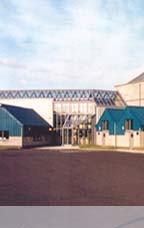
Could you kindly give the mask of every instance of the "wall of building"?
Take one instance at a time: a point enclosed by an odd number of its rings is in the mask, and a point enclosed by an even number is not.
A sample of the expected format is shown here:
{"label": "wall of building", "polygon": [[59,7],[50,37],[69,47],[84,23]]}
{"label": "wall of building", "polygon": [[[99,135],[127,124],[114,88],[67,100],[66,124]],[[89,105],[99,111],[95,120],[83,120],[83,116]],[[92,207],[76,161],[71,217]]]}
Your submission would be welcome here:
{"label": "wall of building", "polygon": [[97,105],[96,110],[95,116],[94,114],[92,117],[92,128],[91,126],[92,130],[92,141],[91,139],[92,144],[96,144],[96,131],[95,126],[98,122],[100,118],[105,110],[105,107],[98,107]]}
{"label": "wall of building", "polygon": [[143,147],[144,147],[144,131],[141,131],[140,134],[140,146]]}
{"label": "wall of building", "polygon": [[115,146],[115,136],[113,135],[109,135],[109,132],[107,131],[99,131],[101,132],[96,132],[96,145],[105,146]]}
{"label": "wall of building", "polygon": [[[58,115],[65,115],[65,118],[67,118],[67,115],[72,115],[76,114],[77,115],[82,114],[87,115],[90,117],[95,116],[92,121],[91,125],[92,131],[91,143],[95,144],[95,137],[96,139],[95,130],[95,124],[96,124],[103,113],[106,107],[98,107],[94,101],[78,100],[57,101],[53,101],[53,99],[45,98],[23,98],[19,99],[0,99],[0,103],[18,106],[20,107],[31,108],[35,110],[38,114],[50,124],[53,126],[53,117],[54,111],[58,113]],[[61,131],[63,124],[63,120],[60,119],[60,121],[56,115],[55,120],[56,123],[54,127],[58,130],[60,129],[60,136],[58,136],[61,140]],[[31,142],[31,139],[27,139],[27,143]],[[87,139],[82,140],[86,143],[87,143]],[[57,122],[60,122],[59,126]],[[88,142],[90,141],[89,139]],[[36,144],[38,143],[33,143]]]}
{"label": "wall of building", "polygon": [[46,138],[44,137],[46,136],[42,136],[40,141],[34,141],[33,137],[27,137],[21,138],[23,137],[18,137],[10,136],[9,139],[1,139],[0,137],[0,146],[4,146],[9,147],[9,146],[16,147],[20,147],[20,148],[22,147],[37,146],[51,145],[53,141],[52,137],[50,136]]}
{"label": "wall of building", "polygon": [[7,104],[17,106],[19,107],[30,108],[34,110],[45,120],[51,125],[53,126],[53,99],[43,98],[24,98],[20,99],[0,99],[0,103],[5,104]]}
{"label": "wall of building", "polygon": [[95,110],[96,104],[94,101],[76,100],[68,100],[66,101],[55,101],[54,104],[54,111],[55,111],[60,114],[90,114],[92,115],[95,114]]}
{"label": "wall of building", "polygon": [[9,139],[0,139],[0,146],[7,146],[18,147],[22,147],[22,137],[14,137],[10,136]]}
{"label": "wall of building", "polygon": [[23,146],[25,147],[34,146],[38,146],[51,145],[52,143],[52,137],[51,136],[45,137],[46,136],[41,136],[41,139],[39,140],[34,140],[34,138],[29,136],[30,137],[24,137],[23,140]]}
{"label": "wall of building", "polygon": [[132,148],[136,145],[133,145],[137,143],[134,143],[135,139],[135,137],[132,138],[132,140],[130,140],[131,136],[131,133],[129,132],[125,132],[125,134],[124,135],[120,135],[116,136],[117,140],[117,147],[127,147]]}
{"label": "wall of building", "polygon": [[32,146],[37,146],[50,145],[51,141],[51,139],[47,140],[49,139],[46,140],[44,136],[43,138],[42,136],[41,141],[34,141],[32,137],[24,137],[22,140],[22,137],[9,137],[9,139],[0,139],[0,146],[4,146],[9,147],[7,146],[17,147],[21,147],[25,146],[23,147]]}
{"label": "wall of building", "polygon": [[100,118],[104,112],[106,108],[107,107],[98,107],[97,105],[96,110],[96,123],[94,124],[97,124]]}
{"label": "wall of building", "polygon": [[127,105],[136,106],[144,106],[144,82],[139,82],[141,83],[136,83],[126,84],[115,86],[115,89],[120,93],[122,97],[125,101]]}
{"label": "wall of building", "polygon": [[126,147],[130,148],[137,147],[143,147],[144,145],[144,132],[136,131],[126,131],[124,135],[109,135],[109,133],[108,131],[105,131],[101,132],[96,132],[96,144],[102,146],[107,146],[122,147]]}
{"label": "wall of building", "polygon": [[8,131],[10,136],[21,136],[22,134],[22,126],[19,121],[18,121],[8,112],[4,109],[5,108],[0,107],[0,131]]}

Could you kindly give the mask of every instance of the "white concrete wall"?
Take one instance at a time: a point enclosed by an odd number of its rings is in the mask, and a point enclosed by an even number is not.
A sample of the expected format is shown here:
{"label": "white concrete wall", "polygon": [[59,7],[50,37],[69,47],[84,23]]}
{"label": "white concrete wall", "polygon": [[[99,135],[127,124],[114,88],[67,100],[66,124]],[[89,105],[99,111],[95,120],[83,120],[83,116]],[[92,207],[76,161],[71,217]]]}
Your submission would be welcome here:
{"label": "white concrete wall", "polygon": [[140,132],[140,143],[141,147],[144,147],[144,132]]}
{"label": "white concrete wall", "polygon": [[[126,135],[109,135],[108,131],[104,131],[106,132],[96,132],[96,144],[102,146],[110,146],[123,147],[127,147],[131,148],[136,147],[143,147],[144,145],[144,132],[134,131],[128,131],[124,134]],[[131,134],[133,134],[133,137],[131,137]],[[102,135],[105,134],[105,137]]]}
{"label": "white concrete wall", "polygon": [[106,108],[107,107],[98,107],[97,105],[96,110],[96,124],[97,124],[99,120]]}
{"label": "white concrete wall", "polygon": [[142,106],[144,106],[144,82],[139,82],[141,83],[136,83],[126,84],[115,86],[115,88],[121,95],[125,101],[127,105]]}
{"label": "white concrete wall", "polygon": [[[140,147],[140,146],[143,146],[141,145],[141,133],[138,131],[136,132],[136,131],[134,132],[134,147]],[[138,134],[137,133],[138,133]]]}
{"label": "white concrete wall", "polygon": [[46,145],[50,145],[52,142],[52,136],[49,136],[48,139],[45,139],[45,137],[42,137],[41,141],[33,141],[33,138],[31,137],[27,137],[21,138],[23,137],[11,137],[10,135],[9,139],[0,139],[0,146],[9,146],[16,147],[31,146]]}
{"label": "white concrete wall", "polygon": [[[131,148],[136,147],[140,147],[141,145],[140,141],[141,143],[140,137],[141,139],[140,132],[136,131],[128,131],[124,134],[126,135],[121,135],[117,136],[117,146],[120,147],[127,147]],[[133,134],[133,137],[131,137],[131,134]]]}
{"label": "white concrete wall", "polygon": [[22,147],[22,137],[9,137],[9,139],[8,139],[3,140],[5,139],[2,140],[1,138],[0,142],[0,146],[11,146]]}
{"label": "white concrete wall", "polygon": [[[115,140],[115,136],[113,135],[109,135],[109,132],[108,131],[105,131],[101,132],[97,132],[96,135],[96,144],[102,146],[115,146],[115,142],[116,144]],[[105,138],[104,136],[105,133]]]}
{"label": "white concrete wall", "polygon": [[33,141],[33,138],[31,137],[24,137],[22,140],[22,137],[9,137],[9,139],[1,140],[0,141],[0,146],[11,146],[18,147],[29,146],[48,145],[50,144],[52,139],[51,140],[51,136],[50,135],[49,140],[45,140],[45,136],[44,138],[43,136],[41,141]]}
{"label": "white concrete wall", "polygon": [[0,99],[0,103],[5,104],[7,104],[21,107],[34,109],[38,114],[50,124],[53,126],[53,99],[43,98],[24,98],[20,99]]}
{"label": "white concrete wall", "polygon": [[[130,147],[130,133],[125,133],[125,135],[118,135],[117,138],[117,147]],[[131,147],[134,147],[132,145],[131,143]]]}

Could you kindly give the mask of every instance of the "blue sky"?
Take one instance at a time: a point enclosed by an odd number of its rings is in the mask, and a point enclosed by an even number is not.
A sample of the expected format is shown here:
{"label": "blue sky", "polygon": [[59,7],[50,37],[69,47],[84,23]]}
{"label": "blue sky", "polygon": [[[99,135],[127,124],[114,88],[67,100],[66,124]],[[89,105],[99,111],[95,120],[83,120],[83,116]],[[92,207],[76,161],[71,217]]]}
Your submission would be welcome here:
{"label": "blue sky", "polygon": [[144,65],[143,61],[144,57],[144,0],[48,0],[0,0],[0,72],[1,78],[0,89],[20,89],[59,88],[83,88],[112,89],[114,85],[126,82],[144,71]]}

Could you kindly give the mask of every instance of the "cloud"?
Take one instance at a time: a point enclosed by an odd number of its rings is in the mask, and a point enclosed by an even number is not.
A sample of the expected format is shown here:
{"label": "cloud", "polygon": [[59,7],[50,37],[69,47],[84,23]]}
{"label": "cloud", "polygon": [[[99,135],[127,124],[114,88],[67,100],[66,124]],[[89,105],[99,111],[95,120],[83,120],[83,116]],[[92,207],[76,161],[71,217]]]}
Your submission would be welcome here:
{"label": "cloud", "polygon": [[21,69],[25,69],[28,67],[25,65],[19,64],[16,62],[5,59],[0,59],[0,64],[1,66],[5,66],[11,68]]}
{"label": "cloud", "polygon": [[[29,1],[7,0],[7,4],[5,4],[0,12],[0,48],[4,51],[0,53],[0,68],[5,68],[3,73],[13,75],[14,82],[12,86],[24,88],[30,87],[57,88],[96,88],[107,89],[111,88],[115,85],[129,80],[133,72],[138,72],[138,69],[143,69],[143,61],[144,55],[143,50],[144,46],[143,37],[144,20],[142,12],[143,6],[142,1],[128,0],[129,1],[120,0],[116,1],[112,0],[91,0],[87,1],[83,0],[64,0],[60,2],[47,0],[33,0]],[[22,75],[23,80],[20,80],[20,75]]]}

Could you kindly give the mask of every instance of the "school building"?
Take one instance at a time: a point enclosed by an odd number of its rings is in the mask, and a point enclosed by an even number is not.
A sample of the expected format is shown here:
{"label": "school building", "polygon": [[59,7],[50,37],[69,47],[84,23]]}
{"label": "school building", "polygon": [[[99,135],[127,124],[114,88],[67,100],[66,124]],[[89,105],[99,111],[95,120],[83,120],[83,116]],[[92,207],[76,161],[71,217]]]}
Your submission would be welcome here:
{"label": "school building", "polygon": [[[37,90],[0,90],[0,98],[1,110],[9,106],[14,106],[14,110],[23,109],[24,114],[26,109],[33,110],[29,113],[27,121],[31,122],[33,111],[38,116],[45,121],[41,127],[39,125],[39,121],[34,123],[37,125],[28,126],[27,129],[33,129],[32,132],[36,132],[39,136],[36,138],[43,138],[42,142],[36,142],[34,139],[34,135],[27,135],[31,133],[25,130],[26,123],[21,119],[19,124],[23,125],[23,126],[17,135],[9,129],[9,133],[10,137],[5,137],[6,133],[0,133],[4,135],[1,139],[1,144],[7,145],[11,144],[12,145],[16,139],[11,143],[11,136],[16,137],[20,136],[22,141],[21,146],[30,145],[50,144],[57,145],[72,145],[89,144],[108,145],[138,147],[143,145],[143,118],[144,94],[144,72],[142,74],[125,84],[115,86],[115,90],[82,89],[50,90],[51,89]],[[14,120],[18,123],[19,114],[13,117],[9,123],[10,125]],[[56,136],[51,138],[53,138],[53,142],[46,141],[52,134]],[[0,128],[0,132],[6,131],[1,124]],[[0,121],[6,124],[6,119],[4,118],[0,120]],[[12,115],[10,112],[8,116]]]}

